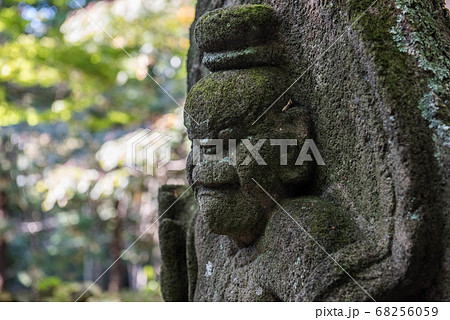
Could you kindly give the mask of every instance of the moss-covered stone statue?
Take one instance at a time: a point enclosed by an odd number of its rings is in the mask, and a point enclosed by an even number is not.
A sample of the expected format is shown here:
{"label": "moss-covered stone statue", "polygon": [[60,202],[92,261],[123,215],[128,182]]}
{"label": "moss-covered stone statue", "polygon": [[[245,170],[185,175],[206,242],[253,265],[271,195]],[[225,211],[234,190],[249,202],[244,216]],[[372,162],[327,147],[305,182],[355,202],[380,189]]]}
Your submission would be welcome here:
{"label": "moss-covered stone statue", "polygon": [[[161,282],[165,301],[338,301],[448,299],[448,280],[445,271],[446,244],[442,241],[448,218],[444,164],[448,159],[447,133],[440,127],[433,128],[426,117],[414,103],[425,103],[415,97],[426,89],[421,83],[426,79],[412,57],[403,52],[395,42],[401,40],[390,24],[396,24],[394,7],[377,11],[379,22],[364,17],[338,45],[339,36],[363,9],[366,2],[351,2],[338,9],[317,4],[286,4],[281,1],[198,1],[197,14],[188,64],[190,90],[185,107],[185,123],[190,139],[195,143],[187,161],[188,188],[165,186],[160,191],[160,236],[162,260]],[[448,94],[440,90],[441,111],[448,110]],[[223,156],[217,159],[218,148],[208,142],[217,140],[223,142]],[[342,21],[336,22],[339,12],[347,12]],[[445,16],[437,16],[432,19],[449,22]],[[314,148],[308,149],[304,141],[312,141]],[[448,80],[437,81],[443,86],[448,86]]]}

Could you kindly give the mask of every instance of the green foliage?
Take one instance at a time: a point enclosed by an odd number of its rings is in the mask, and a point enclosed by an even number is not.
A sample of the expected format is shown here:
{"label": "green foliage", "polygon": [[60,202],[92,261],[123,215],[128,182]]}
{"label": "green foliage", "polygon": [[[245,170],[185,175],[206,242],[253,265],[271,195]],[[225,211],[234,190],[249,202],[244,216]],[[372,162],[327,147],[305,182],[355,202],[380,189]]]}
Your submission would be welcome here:
{"label": "green foliage", "polygon": [[[0,240],[7,243],[7,270],[1,276],[5,281],[5,288],[13,294],[1,293],[0,300],[31,300],[74,301],[115,259],[111,252],[111,244],[119,239],[122,251],[152,225],[157,215],[156,196],[159,183],[184,183],[183,159],[187,152],[186,136],[182,133],[181,107],[185,91],[185,59],[188,47],[188,28],[193,18],[193,9],[191,0],[155,2],[115,1],[80,1],[86,12],[67,0],[41,1],[4,0],[0,7],[0,195],[8,200],[0,205],[6,216],[0,215]],[[159,300],[159,284],[154,266],[160,261],[154,225],[120,260],[123,276],[121,287],[130,287],[117,293],[107,293],[109,277],[107,273],[81,300],[112,300],[130,301],[141,300]],[[147,127],[172,137],[171,142],[175,169],[169,171],[164,168],[154,178],[124,167],[125,138],[139,127]],[[176,104],[164,90],[176,100]],[[123,206],[125,213],[119,213]]]}
{"label": "green foliage", "polygon": [[[87,13],[82,10],[77,10],[68,15],[67,7],[59,1],[36,2],[35,6],[21,4],[13,6],[14,1],[6,1],[6,7],[0,10],[0,14],[3,18],[0,27],[2,43],[0,47],[0,83],[7,87],[20,86],[20,90],[0,90],[0,125],[11,125],[26,121],[31,125],[49,121],[67,121],[94,131],[104,130],[113,125],[124,125],[143,118],[153,111],[166,112],[176,106],[146,73],[152,77],[180,103],[184,95],[184,56],[188,47],[187,26],[191,22],[192,8],[187,4],[179,9],[171,0],[160,7],[125,1],[115,2],[99,1],[87,8]],[[67,19],[58,21],[60,15],[67,15]],[[111,107],[119,113],[107,112]],[[124,118],[123,114],[133,115]]]}
{"label": "green foliage", "polygon": [[49,296],[53,295],[54,292],[57,287],[61,284],[62,280],[57,277],[53,276],[51,277],[47,277],[40,280],[37,284],[38,294],[43,297]]}

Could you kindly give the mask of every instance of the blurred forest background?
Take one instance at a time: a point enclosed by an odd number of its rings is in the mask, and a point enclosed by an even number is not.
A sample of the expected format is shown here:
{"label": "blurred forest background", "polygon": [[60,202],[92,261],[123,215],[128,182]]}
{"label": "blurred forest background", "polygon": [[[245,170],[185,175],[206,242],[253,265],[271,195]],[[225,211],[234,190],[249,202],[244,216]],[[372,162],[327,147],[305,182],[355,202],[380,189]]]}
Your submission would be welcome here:
{"label": "blurred forest background", "polygon": [[[188,30],[194,16],[193,0],[127,0],[105,1],[67,0],[0,0],[0,301],[74,301],[125,251],[157,218],[157,191],[160,184],[185,184],[184,162],[189,148],[182,123],[182,111],[179,105],[184,105],[187,50],[189,46]],[[160,261],[156,223],[80,300],[85,301],[160,301],[158,276]],[[140,128],[148,128],[172,137],[172,160],[154,176],[145,175],[124,166],[125,136]],[[147,72],[174,98],[176,103],[148,76]]]}

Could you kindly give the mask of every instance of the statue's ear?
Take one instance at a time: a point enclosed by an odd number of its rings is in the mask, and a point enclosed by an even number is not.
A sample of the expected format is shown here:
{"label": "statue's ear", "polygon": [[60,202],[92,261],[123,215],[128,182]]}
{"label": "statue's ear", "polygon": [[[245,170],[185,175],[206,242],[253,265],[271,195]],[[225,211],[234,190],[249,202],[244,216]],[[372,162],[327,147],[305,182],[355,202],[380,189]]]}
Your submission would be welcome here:
{"label": "statue's ear", "polygon": [[279,116],[281,121],[278,123],[277,132],[282,132],[283,139],[293,139],[297,140],[296,146],[289,146],[288,149],[287,165],[280,165],[279,170],[280,170],[279,175],[283,183],[287,185],[301,187],[307,185],[312,178],[314,163],[310,161],[306,161],[301,164],[296,164],[299,154],[306,139],[312,139],[312,133],[310,119],[308,114],[308,110],[305,107],[297,106],[293,103],[287,110],[282,111]]}
{"label": "statue's ear", "polygon": [[303,141],[307,138],[311,138],[311,127],[310,118],[308,114],[308,110],[304,107],[298,106],[294,101],[287,110],[281,111],[279,116],[281,121],[278,124],[278,130],[286,134],[289,138],[298,140]]}

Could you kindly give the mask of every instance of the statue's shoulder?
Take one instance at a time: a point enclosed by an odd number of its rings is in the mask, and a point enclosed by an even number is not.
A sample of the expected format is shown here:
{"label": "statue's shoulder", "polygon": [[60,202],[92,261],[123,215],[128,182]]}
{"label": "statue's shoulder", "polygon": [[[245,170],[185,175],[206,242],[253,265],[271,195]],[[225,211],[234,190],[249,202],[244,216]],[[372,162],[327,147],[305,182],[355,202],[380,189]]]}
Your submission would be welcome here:
{"label": "statue's shoulder", "polygon": [[307,196],[283,200],[275,209],[263,235],[258,243],[258,250],[261,254],[259,260],[263,261],[264,269],[270,271],[265,282],[268,290],[283,301],[311,301],[322,300],[321,297],[331,291],[330,286],[342,279],[342,270],[335,264],[334,259],[339,259],[340,252],[344,252],[358,242],[358,233],[356,225],[349,212],[327,200],[313,196]]}
{"label": "statue's shoulder", "polygon": [[348,211],[323,198],[315,196],[305,196],[296,198],[286,199],[277,205],[271,218],[267,226],[262,242],[270,248],[280,248],[279,245],[293,247],[293,250],[304,250],[323,251],[320,246],[329,253],[336,251],[356,241],[358,236],[358,231],[353,217]]}

